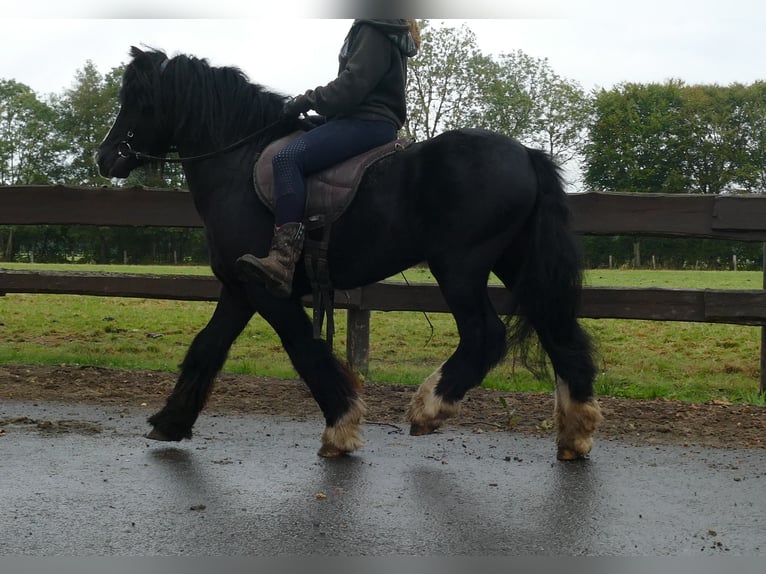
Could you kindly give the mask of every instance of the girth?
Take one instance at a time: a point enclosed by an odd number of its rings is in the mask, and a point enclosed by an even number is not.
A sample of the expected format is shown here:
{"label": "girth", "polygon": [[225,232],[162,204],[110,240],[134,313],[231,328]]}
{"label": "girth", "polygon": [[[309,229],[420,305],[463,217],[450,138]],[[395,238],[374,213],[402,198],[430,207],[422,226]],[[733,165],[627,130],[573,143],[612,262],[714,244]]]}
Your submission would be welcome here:
{"label": "girth", "polygon": [[[384,157],[405,149],[413,143],[413,139],[401,138],[351,158],[327,169],[308,176],[305,181],[306,203],[304,222],[306,229],[306,239],[304,243],[304,258],[307,274],[312,286],[314,338],[321,338],[324,317],[327,316],[326,340],[332,348],[334,329],[334,290],[331,284],[328,257],[330,234],[332,225],[345,211],[352,202],[366,169]],[[260,200],[273,212],[275,207],[272,160],[277,151],[304,132],[295,132],[269,144],[256,159],[253,176],[255,189]]]}

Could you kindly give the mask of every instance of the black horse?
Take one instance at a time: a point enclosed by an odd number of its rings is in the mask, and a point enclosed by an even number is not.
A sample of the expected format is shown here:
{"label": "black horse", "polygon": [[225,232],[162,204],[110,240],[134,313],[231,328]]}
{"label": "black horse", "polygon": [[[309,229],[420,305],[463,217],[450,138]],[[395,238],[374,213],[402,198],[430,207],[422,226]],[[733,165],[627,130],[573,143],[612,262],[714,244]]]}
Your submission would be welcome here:
{"label": "black horse", "polygon": [[[591,450],[593,432],[602,418],[592,390],[595,370],[591,341],[576,319],[582,286],[581,261],[558,168],[547,155],[494,132],[468,129],[449,131],[380,160],[367,170],[354,200],[332,228],[328,254],[331,283],[337,289],[348,289],[376,282],[421,262],[427,262],[457,323],[460,340],[455,352],[417,390],[408,411],[412,435],[431,433],[458,411],[459,402],[513,348],[526,356],[536,335],[556,374],[555,417],[559,459],[581,458]],[[120,112],[96,155],[102,176],[122,179],[140,165],[175,150],[181,157],[190,192],[205,227],[212,269],[223,287],[211,321],[195,337],[181,366],[178,381],[162,410],[150,417],[150,439],[177,441],[188,437],[233,343],[256,311],[275,329],[290,359],[320,407],[326,421],[319,454],[331,458],[359,449],[364,408],[359,381],[323,340],[314,337],[311,322],[300,299],[312,289],[303,265],[298,265],[291,299],[276,299],[261,285],[243,282],[235,271],[235,260],[244,253],[267,254],[274,225],[273,213],[258,199],[252,179],[255,157],[269,142],[300,129],[311,129],[306,120],[280,117],[285,97],[250,82],[238,68],[210,66],[206,60],[133,47],[120,92]],[[515,312],[501,321],[488,296],[487,281],[493,271],[511,292]]]}

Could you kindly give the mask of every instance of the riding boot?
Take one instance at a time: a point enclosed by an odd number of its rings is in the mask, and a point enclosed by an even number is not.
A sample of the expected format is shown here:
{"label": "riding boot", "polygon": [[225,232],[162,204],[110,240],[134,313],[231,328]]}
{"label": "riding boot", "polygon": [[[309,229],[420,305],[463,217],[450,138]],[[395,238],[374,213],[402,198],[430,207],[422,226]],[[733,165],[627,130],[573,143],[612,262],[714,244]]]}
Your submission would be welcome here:
{"label": "riding boot", "polygon": [[269,253],[266,257],[258,258],[251,254],[245,254],[237,259],[236,264],[238,270],[243,279],[254,279],[265,283],[266,288],[274,295],[281,298],[288,298],[292,290],[292,282],[296,263],[300,259],[304,240],[304,227],[302,223],[287,223],[275,228],[274,235]]}

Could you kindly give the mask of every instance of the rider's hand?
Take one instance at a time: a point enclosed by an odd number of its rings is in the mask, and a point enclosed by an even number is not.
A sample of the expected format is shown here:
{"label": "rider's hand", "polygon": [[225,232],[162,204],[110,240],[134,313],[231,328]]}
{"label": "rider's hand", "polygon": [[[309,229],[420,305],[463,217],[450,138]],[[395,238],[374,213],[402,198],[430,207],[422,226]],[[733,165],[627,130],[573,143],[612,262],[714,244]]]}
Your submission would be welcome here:
{"label": "rider's hand", "polygon": [[306,94],[302,94],[294,98],[287,100],[283,108],[282,113],[284,117],[294,118],[310,110],[311,108],[311,104]]}

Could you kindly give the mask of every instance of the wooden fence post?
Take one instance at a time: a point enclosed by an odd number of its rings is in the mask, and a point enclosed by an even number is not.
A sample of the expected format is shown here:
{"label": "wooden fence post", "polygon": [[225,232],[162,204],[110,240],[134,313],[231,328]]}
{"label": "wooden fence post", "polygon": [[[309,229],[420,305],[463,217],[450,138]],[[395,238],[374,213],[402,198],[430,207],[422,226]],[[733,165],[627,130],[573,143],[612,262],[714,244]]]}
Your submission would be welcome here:
{"label": "wooden fence post", "polygon": [[[761,345],[760,368],[760,394],[766,394],[766,327],[762,326],[761,329]],[[762,254],[763,288],[766,289],[766,243],[762,243]]]}
{"label": "wooden fence post", "polygon": [[368,375],[369,362],[370,321],[371,313],[369,310],[364,310],[349,308],[347,311],[347,343],[346,347],[348,361],[352,369],[364,376]]}

